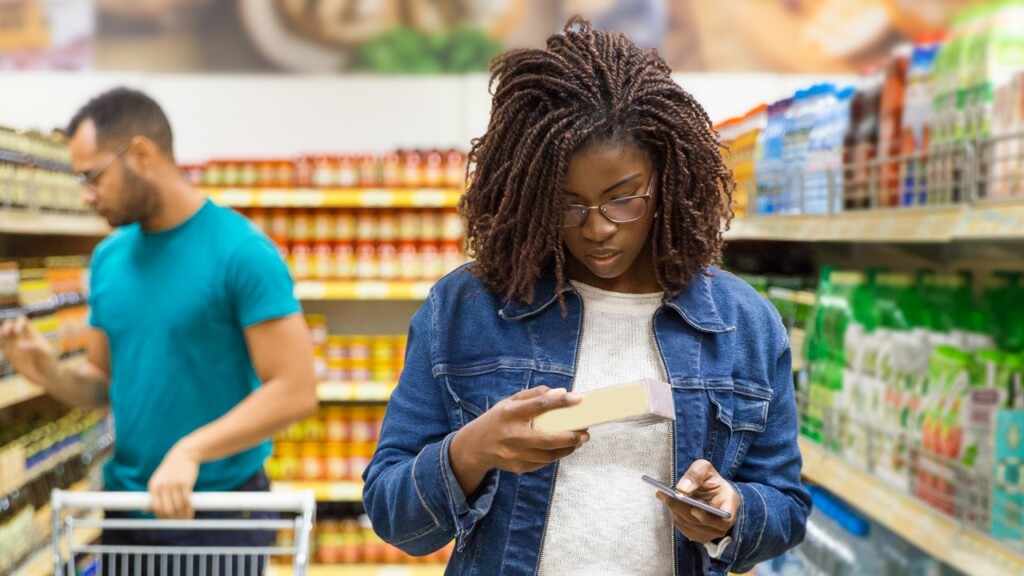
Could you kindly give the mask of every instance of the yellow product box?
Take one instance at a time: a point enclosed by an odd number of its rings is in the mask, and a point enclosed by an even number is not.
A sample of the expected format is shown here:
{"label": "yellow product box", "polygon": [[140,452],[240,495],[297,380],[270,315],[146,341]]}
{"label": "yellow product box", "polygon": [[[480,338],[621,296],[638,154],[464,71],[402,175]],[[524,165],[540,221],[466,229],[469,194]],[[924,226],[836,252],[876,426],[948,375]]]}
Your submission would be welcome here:
{"label": "yellow product box", "polygon": [[574,406],[552,410],[533,419],[533,428],[547,432],[556,432],[585,429],[591,432],[603,434],[624,429],[641,427],[663,422],[676,420],[671,386],[667,383],[648,377],[636,381],[584,393],[582,402]]}

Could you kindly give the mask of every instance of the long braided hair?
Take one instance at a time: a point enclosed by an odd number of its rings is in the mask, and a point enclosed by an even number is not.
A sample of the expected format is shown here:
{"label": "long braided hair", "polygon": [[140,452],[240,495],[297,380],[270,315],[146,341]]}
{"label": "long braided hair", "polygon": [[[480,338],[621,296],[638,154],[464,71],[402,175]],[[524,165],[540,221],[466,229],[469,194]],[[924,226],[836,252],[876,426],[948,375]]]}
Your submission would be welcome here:
{"label": "long braided hair", "polygon": [[515,49],[498,56],[491,64],[492,111],[486,134],[472,141],[467,191],[460,202],[459,211],[467,219],[469,253],[477,259],[470,270],[488,289],[514,301],[532,302],[534,282],[543,274],[553,273],[559,286],[565,284],[565,256],[559,225],[566,202],[560,191],[572,153],[594,144],[613,143],[637,146],[652,155],[658,180],[657,208],[661,213],[651,232],[656,273],[661,288],[673,296],[682,291],[693,276],[719,261],[723,246],[722,225],[732,219],[731,198],[735,186],[730,169],[725,166],[717,136],[703,107],[670,77],[671,70],[655,50],[638,47],[621,34],[594,30],[588,21],[573,16],[562,33],[549,37],[546,49]]}

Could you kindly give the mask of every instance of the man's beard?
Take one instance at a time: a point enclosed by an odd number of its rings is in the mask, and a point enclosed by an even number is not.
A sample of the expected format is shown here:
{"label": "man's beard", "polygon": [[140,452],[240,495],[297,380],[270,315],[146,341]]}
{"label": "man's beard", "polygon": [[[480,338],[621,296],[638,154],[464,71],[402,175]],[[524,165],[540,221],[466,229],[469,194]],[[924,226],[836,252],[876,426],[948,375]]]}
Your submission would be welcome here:
{"label": "man's beard", "polygon": [[122,173],[122,192],[123,196],[116,212],[107,215],[108,223],[113,227],[119,227],[138,222],[142,222],[150,218],[159,210],[159,195],[155,186],[151,182],[140,176],[126,165]]}

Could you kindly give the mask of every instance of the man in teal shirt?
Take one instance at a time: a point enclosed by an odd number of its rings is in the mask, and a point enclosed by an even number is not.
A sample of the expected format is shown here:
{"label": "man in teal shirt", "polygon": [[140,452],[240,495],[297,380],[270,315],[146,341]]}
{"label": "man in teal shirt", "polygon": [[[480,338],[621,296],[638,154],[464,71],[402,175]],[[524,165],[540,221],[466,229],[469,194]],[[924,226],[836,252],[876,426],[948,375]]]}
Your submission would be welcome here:
{"label": "man in teal shirt", "polygon": [[93,99],[76,114],[68,129],[73,169],[79,174],[84,200],[115,229],[93,252],[90,287],[90,329],[85,361],[62,367],[46,342],[23,317],[0,326],[3,352],[18,371],[57,398],[76,406],[113,408],[116,436],[115,452],[104,471],[107,490],[151,492],[154,512],[162,518],[188,518],[194,515],[188,498],[192,491],[266,490],[263,462],[270,452],[269,437],[290,423],[314,413],[317,405],[311,340],[286,267],[274,246],[258,229],[234,211],[213,204],[184,180],[174,159],[171,127],[161,108],[144,93],[117,88]]}

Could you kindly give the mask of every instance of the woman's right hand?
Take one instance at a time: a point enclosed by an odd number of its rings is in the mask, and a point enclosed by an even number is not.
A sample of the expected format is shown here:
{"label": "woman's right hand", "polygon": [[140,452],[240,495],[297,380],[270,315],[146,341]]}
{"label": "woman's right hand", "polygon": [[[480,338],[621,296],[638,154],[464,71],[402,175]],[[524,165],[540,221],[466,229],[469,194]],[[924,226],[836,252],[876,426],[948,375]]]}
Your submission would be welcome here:
{"label": "woman's right hand", "polygon": [[457,432],[450,445],[449,462],[466,496],[475,491],[488,471],[495,468],[519,474],[536,470],[571,454],[590,439],[588,431],[546,433],[532,428],[532,420],[547,411],[579,404],[583,396],[560,389],[551,389],[546,386],[537,386],[520,392],[501,401]]}

